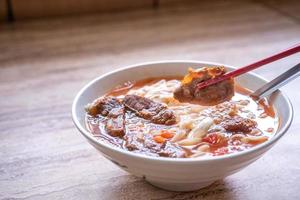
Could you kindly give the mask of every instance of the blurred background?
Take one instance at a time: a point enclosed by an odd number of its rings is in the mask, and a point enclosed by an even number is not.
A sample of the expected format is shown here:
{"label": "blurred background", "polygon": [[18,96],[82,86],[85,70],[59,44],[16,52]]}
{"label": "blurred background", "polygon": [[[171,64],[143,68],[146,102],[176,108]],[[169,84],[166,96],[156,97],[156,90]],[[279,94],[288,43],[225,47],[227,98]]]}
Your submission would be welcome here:
{"label": "blurred background", "polygon": [[[187,6],[192,3],[211,4],[223,4],[226,2],[230,2],[235,3],[244,1],[237,1],[215,0],[210,2],[208,1],[182,0],[110,0],[47,0],[0,0],[1,9],[0,12],[1,20],[5,20],[10,21],[26,19],[33,19],[51,17],[58,17],[74,15],[82,15],[94,13],[112,13],[145,9],[146,10],[163,8],[177,5],[182,6]],[[281,13],[298,18],[299,4],[297,0],[256,0],[248,0],[243,3],[249,3],[256,4],[276,10]],[[247,4],[240,4],[237,6],[247,6]],[[200,7],[198,11],[202,11]]]}
{"label": "blurred background", "polygon": [[[300,151],[299,139],[300,117],[296,114],[294,122],[289,132],[271,152],[245,170],[222,181],[207,189],[193,193],[179,194],[159,190],[122,171],[98,154],[77,132],[73,126],[70,113],[72,101],[77,92],[92,79],[112,70],[136,63],[159,60],[186,59],[217,62],[239,67],[277,52],[300,42],[300,0],[295,0],[0,0],[0,199],[22,198],[27,199],[56,199],[60,198],[77,199],[227,199],[299,199],[300,165],[299,157]],[[254,71],[268,79],[272,79],[299,62],[299,53]],[[290,98],[295,108],[296,113],[300,112],[299,78],[283,88]]]}

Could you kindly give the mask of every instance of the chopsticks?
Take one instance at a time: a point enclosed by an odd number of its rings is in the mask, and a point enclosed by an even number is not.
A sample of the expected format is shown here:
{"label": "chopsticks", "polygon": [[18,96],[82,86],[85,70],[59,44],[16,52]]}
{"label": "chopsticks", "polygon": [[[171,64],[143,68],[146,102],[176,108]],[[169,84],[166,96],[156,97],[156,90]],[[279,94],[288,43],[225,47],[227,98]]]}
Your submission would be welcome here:
{"label": "chopsticks", "polygon": [[300,52],[300,44],[297,44],[297,45],[281,52],[256,62],[243,67],[227,73],[223,75],[216,78],[210,79],[206,81],[199,83],[197,86],[198,89],[201,89],[208,86],[212,85],[224,80],[235,77],[255,69],[267,64],[278,60],[296,53],[299,52]]}

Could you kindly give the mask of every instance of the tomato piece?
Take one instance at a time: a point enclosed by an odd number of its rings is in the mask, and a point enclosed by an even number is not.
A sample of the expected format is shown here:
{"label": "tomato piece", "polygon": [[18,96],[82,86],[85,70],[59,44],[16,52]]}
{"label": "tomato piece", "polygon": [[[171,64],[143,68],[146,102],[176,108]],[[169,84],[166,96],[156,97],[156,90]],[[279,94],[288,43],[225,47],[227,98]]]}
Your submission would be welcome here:
{"label": "tomato piece", "polygon": [[204,142],[206,142],[212,144],[216,144],[218,141],[218,134],[216,133],[213,133],[209,134],[201,140]]}
{"label": "tomato piece", "polygon": [[155,135],[157,136],[153,136],[155,137],[153,138],[155,142],[160,143],[164,143],[166,140],[166,138],[165,138],[160,135]]}
{"label": "tomato piece", "polygon": [[227,146],[228,142],[228,140],[225,136],[220,133],[214,132],[216,133],[211,133],[207,135],[207,136],[202,139],[203,142],[206,142],[214,146],[218,146],[219,147],[223,146]]}
{"label": "tomato piece", "polygon": [[169,139],[174,137],[174,133],[171,132],[166,130],[162,130],[160,135],[164,138]]}

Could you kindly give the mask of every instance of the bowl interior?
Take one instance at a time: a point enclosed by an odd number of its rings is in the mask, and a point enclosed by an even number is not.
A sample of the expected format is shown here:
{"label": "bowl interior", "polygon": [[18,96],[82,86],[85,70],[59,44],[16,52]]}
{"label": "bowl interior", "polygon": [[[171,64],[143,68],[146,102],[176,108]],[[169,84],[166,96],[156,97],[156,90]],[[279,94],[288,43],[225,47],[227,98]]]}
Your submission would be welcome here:
{"label": "bowl interior", "polygon": [[[200,67],[217,66],[225,66],[229,71],[235,68],[226,65],[207,62],[185,61],[170,61],[168,62],[162,62],[148,63],[127,67],[101,76],[92,81],[88,84],[79,92],[74,101],[72,111],[73,119],[76,125],[85,136],[89,138],[85,125],[85,111],[84,109],[85,105],[102,95],[116,86],[126,81],[139,80],[151,77],[174,76],[183,76],[187,71],[188,67],[192,67],[196,68]],[[278,91],[270,95],[269,99],[273,105],[277,114],[279,117],[280,121],[278,130],[276,134],[271,140],[277,140],[282,136],[292,121],[292,107],[287,97],[282,92]],[[266,80],[252,73],[247,73],[235,79],[237,83],[253,91],[257,89],[267,82]]]}

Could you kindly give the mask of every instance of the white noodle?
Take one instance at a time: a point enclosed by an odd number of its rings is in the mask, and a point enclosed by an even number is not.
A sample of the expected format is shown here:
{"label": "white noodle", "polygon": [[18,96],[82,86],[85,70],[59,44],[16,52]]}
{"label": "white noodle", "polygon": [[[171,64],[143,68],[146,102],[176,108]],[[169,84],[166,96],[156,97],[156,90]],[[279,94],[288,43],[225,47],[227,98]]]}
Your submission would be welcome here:
{"label": "white noodle", "polygon": [[196,127],[192,129],[188,136],[188,138],[200,138],[204,137],[207,133],[208,129],[213,125],[213,120],[209,117],[207,117],[200,121],[200,123],[199,123],[195,126]]}

